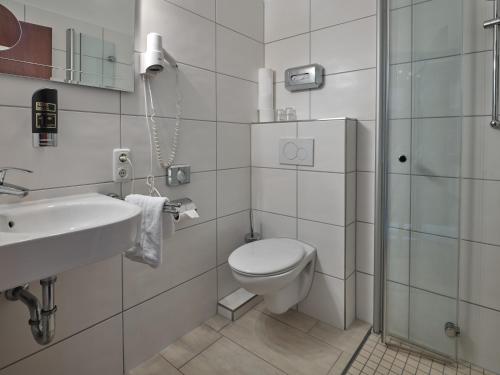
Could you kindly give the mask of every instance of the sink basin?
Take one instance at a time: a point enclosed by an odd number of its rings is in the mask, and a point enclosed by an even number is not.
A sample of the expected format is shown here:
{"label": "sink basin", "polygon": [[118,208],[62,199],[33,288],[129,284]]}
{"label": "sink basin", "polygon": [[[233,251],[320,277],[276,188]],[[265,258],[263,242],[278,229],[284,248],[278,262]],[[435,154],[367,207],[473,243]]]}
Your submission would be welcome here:
{"label": "sink basin", "polygon": [[136,235],[141,213],[141,209],[124,201],[95,193],[21,203],[0,205],[0,292],[35,280],[39,280],[84,265],[100,261],[118,254],[132,247]]}

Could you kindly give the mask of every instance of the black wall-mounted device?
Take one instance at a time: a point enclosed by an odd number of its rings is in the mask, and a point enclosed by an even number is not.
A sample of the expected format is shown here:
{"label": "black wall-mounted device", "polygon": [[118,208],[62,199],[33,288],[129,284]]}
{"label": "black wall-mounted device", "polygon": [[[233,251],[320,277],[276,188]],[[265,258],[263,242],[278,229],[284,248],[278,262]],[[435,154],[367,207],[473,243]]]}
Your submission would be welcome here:
{"label": "black wall-mounted device", "polygon": [[45,88],[35,92],[32,97],[32,123],[33,147],[53,147],[57,146],[58,120],[58,97],[57,90]]}

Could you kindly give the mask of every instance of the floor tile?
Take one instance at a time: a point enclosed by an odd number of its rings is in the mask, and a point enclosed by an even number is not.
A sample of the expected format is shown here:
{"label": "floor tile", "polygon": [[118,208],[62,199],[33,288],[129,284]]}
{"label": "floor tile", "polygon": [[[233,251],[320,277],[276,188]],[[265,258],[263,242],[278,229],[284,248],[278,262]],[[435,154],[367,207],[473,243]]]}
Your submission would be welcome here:
{"label": "floor tile", "polygon": [[285,375],[284,373],[226,338],[222,338],[180,369],[184,375],[241,375]]}
{"label": "floor tile", "polygon": [[132,370],[127,374],[131,375],[183,375],[163,358],[159,354],[151,359],[143,363],[139,366]]}
{"label": "floor tile", "polygon": [[346,352],[342,352],[339,358],[334,365],[330,371],[328,375],[339,375],[343,374],[344,371],[352,358],[352,354]]}
{"label": "floor tile", "polygon": [[313,327],[318,321],[318,320],[295,310],[290,310],[283,314],[274,314],[264,309],[264,313],[290,326],[298,329],[304,332],[310,331]]}
{"label": "floor tile", "polygon": [[228,319],[222,316],[217,314],[207,320],[205,323],[207,325],[216,331],[219,331],[226,326],[232,322]]}
{"label": "floor tile", "polygon": [[[370,325],[357,320],[349,330],[342,330],[325,323],[320,322],[313,327],[309,333],[311,335],[327,343],[340,349],[340,350],[352,353],[356,352],[361,343],[368,332]],[[370,347],[374,350],[374,345]]]}
{"label": "floor tile", "polygon": [[165,359],[177,368],[181,367],[221,337],[221,335],[207,325],[201,325],[164,349],[161,354]]}
{"label": "floor tile", "polygon": [[256,310],[252,310],[234,324],[223,329],[221,333],[258,356],[289,374],[312,374],[319,375],[328,373],[340,355],[341,351],[296,329],[290,327]]}

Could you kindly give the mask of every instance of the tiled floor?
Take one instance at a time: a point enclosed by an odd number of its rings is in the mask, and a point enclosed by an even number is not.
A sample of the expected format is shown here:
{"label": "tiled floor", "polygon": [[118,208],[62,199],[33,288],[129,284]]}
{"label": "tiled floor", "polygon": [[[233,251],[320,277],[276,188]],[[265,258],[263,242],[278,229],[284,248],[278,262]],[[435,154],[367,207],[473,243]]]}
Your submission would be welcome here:
{"label": "tiled floor", "polygon": [[381,342],[381,335],[371,334],[353,362],[347,373],[349,375],[457,375],[496,375],[481,368],[465,363],[448,363],[437,360],[424,353],[404,344],[397,346],[387,346]]}
{"label": "tiled floor", "polygon": [[368,324],[356,321],[349,330],[344,331],[318,321],[311,317],[292,310],[282,315],[274,315],[265,310],[262,304],[257,306],[234,323],[219,316],[215,316],[163,350],[160,354],[131,371],[129,375],[240,375],[266,375],[271,374],[288,375],[340,375],[347,365],[370,329]]}

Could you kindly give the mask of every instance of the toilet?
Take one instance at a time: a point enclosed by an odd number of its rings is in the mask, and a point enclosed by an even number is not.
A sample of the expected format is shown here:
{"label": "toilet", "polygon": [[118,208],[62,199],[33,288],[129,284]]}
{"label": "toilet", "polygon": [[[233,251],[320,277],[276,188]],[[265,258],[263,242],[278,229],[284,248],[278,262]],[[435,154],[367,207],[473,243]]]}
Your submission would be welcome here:
{"label": "toilet", "polygon": [[235,278],[243,288],[255,294],[263,296],[267,309],[272,312],[278,314],[284,313],[306,297],[311,287],[313,279],[316,259],[316,249],[308,244],[293,239],[283,238],[276,238],[257,241],[246,244],[233,251],[228,260],[229,265]]}

